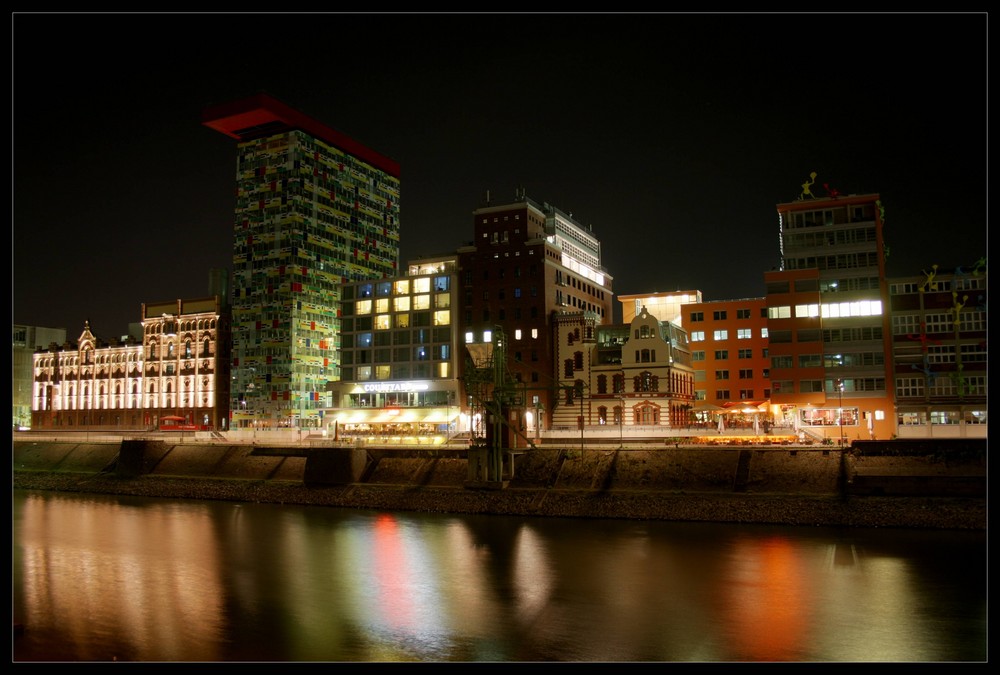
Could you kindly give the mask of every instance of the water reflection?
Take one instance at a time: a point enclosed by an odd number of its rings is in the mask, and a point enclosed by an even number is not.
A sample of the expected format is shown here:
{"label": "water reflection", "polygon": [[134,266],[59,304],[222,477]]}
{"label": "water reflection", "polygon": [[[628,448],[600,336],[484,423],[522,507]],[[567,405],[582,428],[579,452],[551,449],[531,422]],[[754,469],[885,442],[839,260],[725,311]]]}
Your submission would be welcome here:
{"label": "water reflection", "polygon": [[320,508],[14,492],[12,570],[15,616],[26,628],[14,641],[14,660],[137,661],[973,661],[986,659],[986,533],[870,531],[594,520],[535,519],[370,512]]}

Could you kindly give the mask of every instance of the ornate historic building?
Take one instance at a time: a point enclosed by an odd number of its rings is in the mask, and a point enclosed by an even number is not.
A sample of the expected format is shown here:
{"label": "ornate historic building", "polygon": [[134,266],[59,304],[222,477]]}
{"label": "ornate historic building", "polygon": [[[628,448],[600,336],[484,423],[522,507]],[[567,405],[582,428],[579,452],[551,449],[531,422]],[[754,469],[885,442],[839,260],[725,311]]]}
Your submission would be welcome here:
{"label": "ornate historic building", "polygon": [[229,411],[229,320],[219,295],[208,298],[142,305],[142,342],[131,337],[106,343],[94,336],[87,322],[78,340],[38,351],[33,355],[32,429],[146,430],[158,427],[165,417],[176,418],[181,425],[208,430],[228,428]]}

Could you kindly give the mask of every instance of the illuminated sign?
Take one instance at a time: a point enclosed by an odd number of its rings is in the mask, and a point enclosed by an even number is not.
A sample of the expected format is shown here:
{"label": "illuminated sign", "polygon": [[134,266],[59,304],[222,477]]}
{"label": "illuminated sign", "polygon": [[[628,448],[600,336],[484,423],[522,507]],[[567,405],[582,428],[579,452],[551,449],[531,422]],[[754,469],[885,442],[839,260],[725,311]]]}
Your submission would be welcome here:
{"label": "illuminated sign", "polygon": [[362,387],[365,392],[405,392],[424,391],[428,389],[428,384],[425,382],[382,382],[378,383],[373,383],[363,384]]}

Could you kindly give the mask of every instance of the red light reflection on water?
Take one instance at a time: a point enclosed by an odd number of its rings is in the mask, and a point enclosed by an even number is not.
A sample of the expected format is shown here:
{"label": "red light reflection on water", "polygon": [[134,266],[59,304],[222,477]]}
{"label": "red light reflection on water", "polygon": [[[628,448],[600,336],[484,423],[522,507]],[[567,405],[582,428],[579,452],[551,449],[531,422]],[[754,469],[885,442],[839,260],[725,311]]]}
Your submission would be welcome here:
{"label": "red light reflection on water", "polygon": [[731,648],[739,661],[788,661],[800,659],[810,627],[813,597],[807,582],[808,575],[803,568],[806,563],[798,558],[797,549],[788,541],[778,536],[763,540],[749,539],[736,542],[731,561],[731,566],[726,575],[730,580],[723,585],[724,620],[731,624],[727,630],[732,640]]}
{"label": "red light reflection on water", "polygon": [[390,514],[381,514],[376,520],[374,528],[374,552],[373,571],[376,584],[379,609],[386,623],[395,628],[415,629],[414,609],[411,591],[413,583],[412,572],[406,558],[406,548],[401,536],[397,520]]}

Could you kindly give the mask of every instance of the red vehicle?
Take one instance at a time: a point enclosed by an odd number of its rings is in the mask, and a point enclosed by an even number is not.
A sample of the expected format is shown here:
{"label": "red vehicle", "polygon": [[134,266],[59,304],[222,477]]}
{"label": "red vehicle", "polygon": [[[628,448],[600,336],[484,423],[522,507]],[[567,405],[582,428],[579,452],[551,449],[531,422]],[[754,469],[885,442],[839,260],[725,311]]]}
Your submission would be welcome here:
{"label": "red vehicle", "polygon": [[176,416],[165,416],[160,418],[159,427],[159,431],[195,431],[202,430],[201,426],[188,422],[184,417]]}

